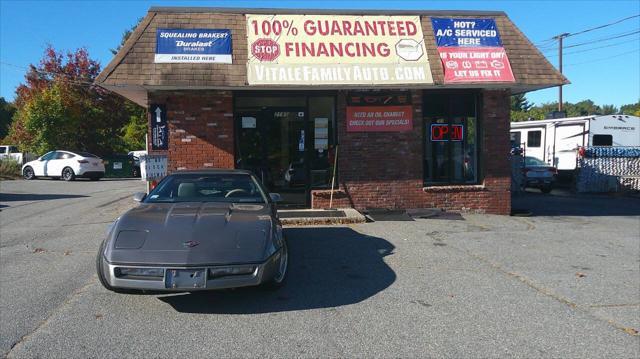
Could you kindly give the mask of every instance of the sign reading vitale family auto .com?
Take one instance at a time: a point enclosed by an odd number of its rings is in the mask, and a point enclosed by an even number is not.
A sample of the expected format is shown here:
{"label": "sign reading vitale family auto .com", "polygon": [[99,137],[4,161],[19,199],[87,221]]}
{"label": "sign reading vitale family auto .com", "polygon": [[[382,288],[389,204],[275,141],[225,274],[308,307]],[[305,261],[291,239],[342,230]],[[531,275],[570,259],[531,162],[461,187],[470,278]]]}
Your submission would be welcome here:
{"label": "sign reading vitale family auto .com", "polygon": [[250,85],[337,85],[388,84],[433,84],[419,16],[350,16],[328,15],[256,15],[246,14],[249,52],[247,67],[248,81]]}

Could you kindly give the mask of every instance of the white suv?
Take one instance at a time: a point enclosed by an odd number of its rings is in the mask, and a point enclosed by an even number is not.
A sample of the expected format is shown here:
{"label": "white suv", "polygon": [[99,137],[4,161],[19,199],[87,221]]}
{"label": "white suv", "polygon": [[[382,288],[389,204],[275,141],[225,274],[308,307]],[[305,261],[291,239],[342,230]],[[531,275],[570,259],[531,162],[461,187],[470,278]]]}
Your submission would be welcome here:
{"label": "white suv", "polygon": [[102,159],[92,154],[85,152],[78,152],[62,151],[58,150],[49,152],[37,159],[29,162],[22,166],[22,171],[23,177],[28,180],[43,176],[48,177],[62,178],[66,181],[71,181],[78,177],[90,178],[92,180],[98,180],[104,176],[105,172],[105,168]]}

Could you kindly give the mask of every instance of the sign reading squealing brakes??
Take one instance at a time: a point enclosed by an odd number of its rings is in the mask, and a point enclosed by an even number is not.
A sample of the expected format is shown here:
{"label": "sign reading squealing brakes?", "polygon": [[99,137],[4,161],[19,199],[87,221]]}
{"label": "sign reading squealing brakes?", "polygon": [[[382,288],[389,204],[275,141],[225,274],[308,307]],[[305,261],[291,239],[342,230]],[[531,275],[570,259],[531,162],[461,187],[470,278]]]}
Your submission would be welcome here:
{"label": "sign reading squealing brakes?", "polygon": [[433,84],[419,16],[351,16],[329,15],[256,15],[246,14],[249,57],[247,64],[248,83],[252,85],[274,85],[383,84]]}

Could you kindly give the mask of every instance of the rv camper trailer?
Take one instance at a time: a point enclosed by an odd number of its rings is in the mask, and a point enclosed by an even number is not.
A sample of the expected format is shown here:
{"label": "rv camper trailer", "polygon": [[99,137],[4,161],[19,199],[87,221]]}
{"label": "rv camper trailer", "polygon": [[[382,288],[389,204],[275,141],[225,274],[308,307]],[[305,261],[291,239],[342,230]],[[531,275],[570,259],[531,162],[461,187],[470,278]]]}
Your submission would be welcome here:
{"label": "rv camper trailer", "polygon": [[512,122],[510,134],[512,147],[521,147],[527,157],[534,157],[545,162],[561,171],[573,171],[576,167],[576,151],[579,147],[588,146],[640,146],[640,117],[625,115],[612,115],[596,116],[589,116],[519,122]]}

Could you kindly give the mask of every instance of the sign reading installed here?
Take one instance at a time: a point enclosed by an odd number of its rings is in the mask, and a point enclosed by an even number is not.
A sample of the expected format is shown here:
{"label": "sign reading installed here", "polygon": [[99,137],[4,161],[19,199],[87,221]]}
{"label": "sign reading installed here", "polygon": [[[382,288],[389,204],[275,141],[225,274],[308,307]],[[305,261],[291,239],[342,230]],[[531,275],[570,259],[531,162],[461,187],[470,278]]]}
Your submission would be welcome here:
{"label": "sign reading installed here", "polygon": [[352,16],[330,15],[277,15],[247,14],[246,18],[248,45],[247,77],[250,85],[342,85],[433,84],[419,16]]}
{"label": "sign reading installed here", "polygon": [[157,29],[156,38],[156,49],[154,63],[232,63],[232,54],[231,31],[227,29]]}
{"label": "sign reading installed here", "polygon": [[515,80],[494,19],[469,19],[431,18],[439,54],[444,70],[444,83],[495,82],[514,82]]}
{"label": "sign reading installed here", "polygon": [[168,150],[168,130],[166,116],[166,107],[163,105],[159,105],[155,104],[150,106],[151,118],[152,116],[151,125],[151,150]]}
{"label": "sign reading installed here", "polygon": [[400,132],[411,131],[413,127],[412,106],[348,106],[346,112],[347,128],[347,132]]}

